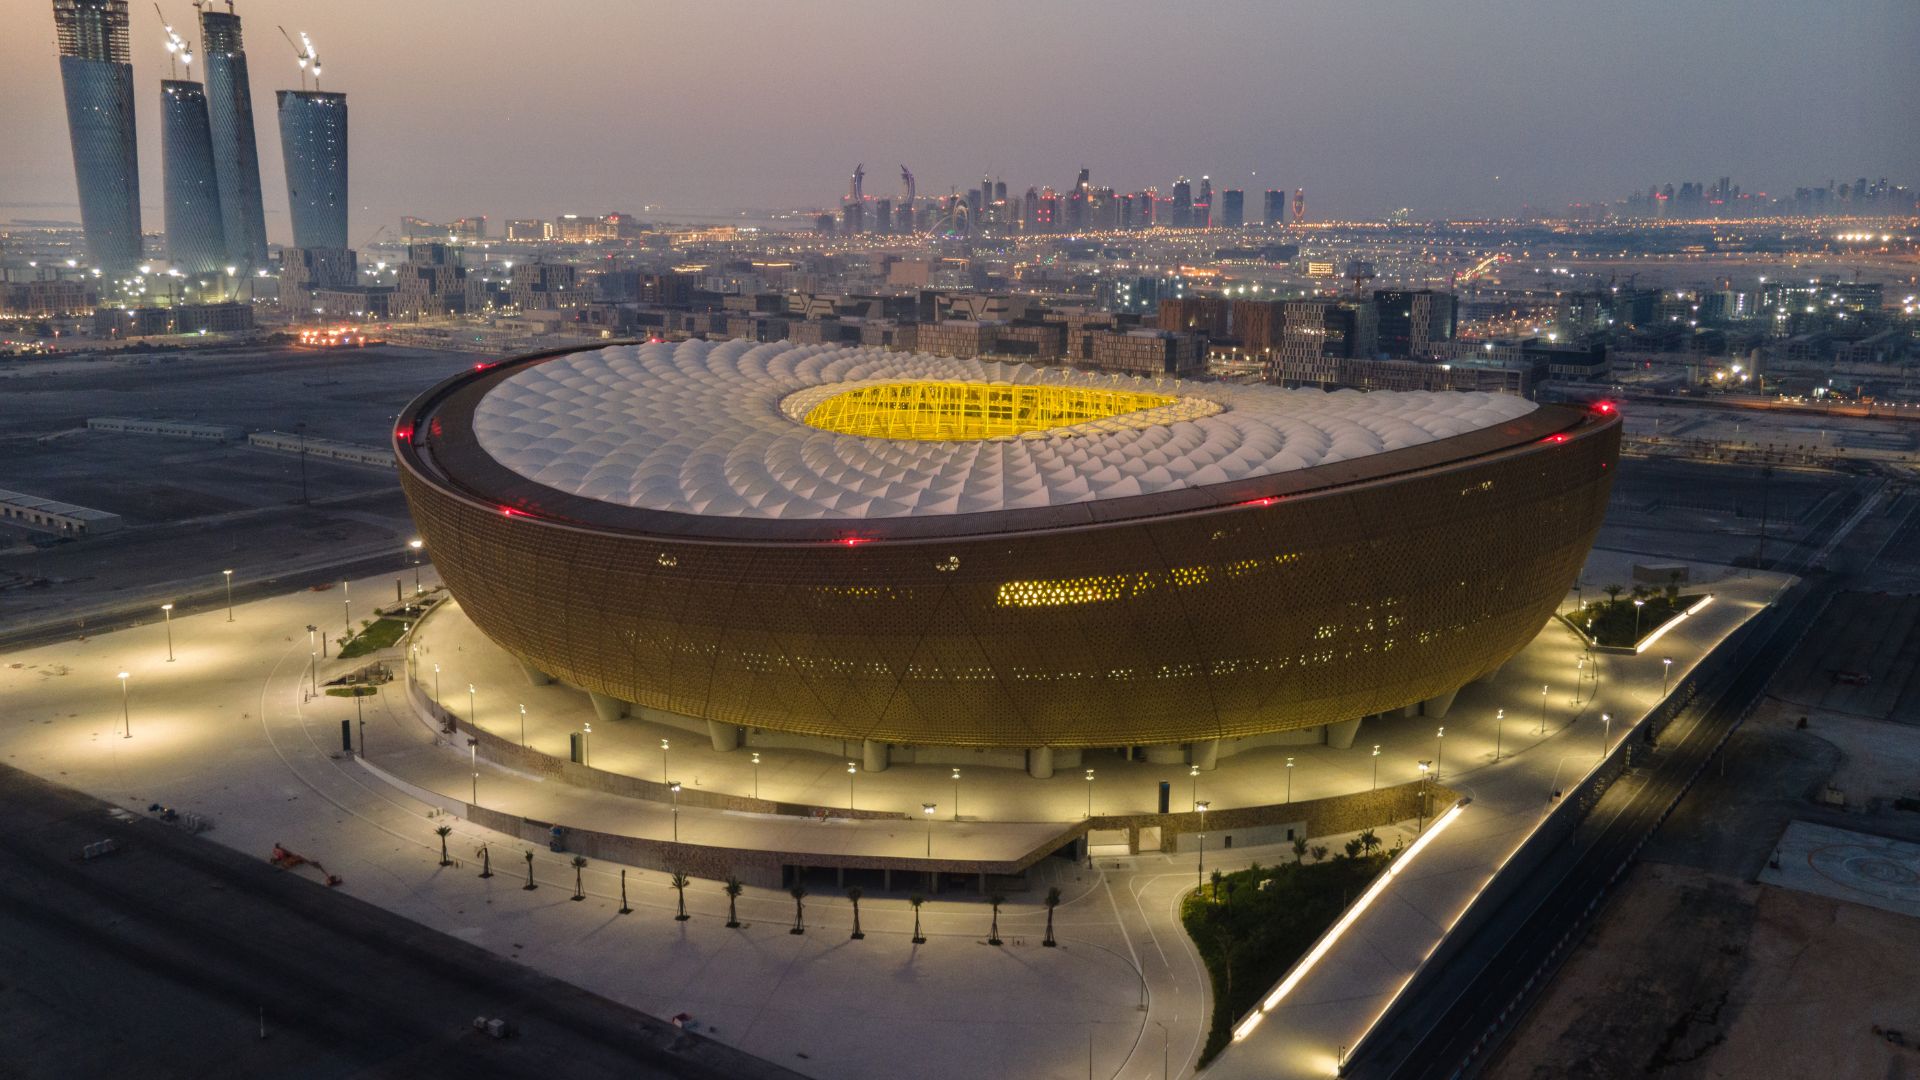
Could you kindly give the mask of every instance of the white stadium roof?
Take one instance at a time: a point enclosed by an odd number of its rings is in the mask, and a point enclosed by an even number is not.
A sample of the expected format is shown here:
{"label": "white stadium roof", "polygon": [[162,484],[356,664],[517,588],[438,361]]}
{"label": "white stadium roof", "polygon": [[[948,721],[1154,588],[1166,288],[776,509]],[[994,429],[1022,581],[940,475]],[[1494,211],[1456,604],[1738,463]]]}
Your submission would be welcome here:
{"label": "white stadium roof", "polygon": [[[943,515],[1068,504],[1203,486],[1282,473],[1419,445],[1500,424],[1535,410],[1535,404],[1510,395],[1448,392],[1338,392],[1108,375],[863,348],[733,340],[615,346],[560,356],[511,375],[486,394],[474,412],[474,432],[482,449],[512,472],[562,492],[622,506],[698,515],[777,519],[862,519]],[[1022,438],[941,441],[860,437],[801,423],[791,401],[816,402],[835,389],[904,381],[997,382],[1158,393],[1183,399],[1175,405]]]}

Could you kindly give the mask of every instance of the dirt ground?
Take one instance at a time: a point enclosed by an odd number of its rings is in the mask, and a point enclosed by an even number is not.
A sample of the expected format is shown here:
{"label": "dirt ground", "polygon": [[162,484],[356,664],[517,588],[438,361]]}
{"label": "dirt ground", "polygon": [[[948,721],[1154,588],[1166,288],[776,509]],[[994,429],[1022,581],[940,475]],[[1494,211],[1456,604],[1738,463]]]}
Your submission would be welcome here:
{"label": "dirt ground", "polygon": [[[1891,799],[1920,784],[1908,755],[1920,756],[1920,741],[1906,725],[1817,713],[1799,730],[1800,706],[1770,701],[1735,737],[1724,756],[1682,804],[1486,1075],[1501,1080],[1639,1076],[1705,1078],[1920,1078],[1920,919],[1755,882],[1779,835],[1796,818],[1904,839],[1920,834],[1920,814],[1892,808]],[[1826,807],[1815,800],[1830,780],[1847,791],[1847,808]],[[1898,1031],[1906,1046],[1883,1034]]]}

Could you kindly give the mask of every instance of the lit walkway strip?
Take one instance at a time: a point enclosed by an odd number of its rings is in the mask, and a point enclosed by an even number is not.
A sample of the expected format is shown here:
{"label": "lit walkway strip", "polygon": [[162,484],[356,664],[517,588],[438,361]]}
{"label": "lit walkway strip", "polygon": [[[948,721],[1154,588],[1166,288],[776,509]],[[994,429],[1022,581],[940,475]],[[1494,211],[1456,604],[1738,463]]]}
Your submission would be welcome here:
{"label": "lit walkway strip", "polygon": [[1471,799],[1463,798],[1433,822],[1427,831],[1394,860],[1367,890],[1317,942],[1314,946],[1286,975],[1256,1011],[1248,1015],[1234,1031],[1233,1037],[1236,1042],[1245,1039],[1268,1012],[1272,1011],[1309,972],[1400,872],[1404,870],[1423,849],[1461,814]]}
{"label": "lit walkway strip", "polygon": [[1714,598],[1713,594],[1708,594],[1692,606],[1661,625],[1636,646],[1635,653],[1643,652],[1673,628],[1689,617],[1704,609]]}

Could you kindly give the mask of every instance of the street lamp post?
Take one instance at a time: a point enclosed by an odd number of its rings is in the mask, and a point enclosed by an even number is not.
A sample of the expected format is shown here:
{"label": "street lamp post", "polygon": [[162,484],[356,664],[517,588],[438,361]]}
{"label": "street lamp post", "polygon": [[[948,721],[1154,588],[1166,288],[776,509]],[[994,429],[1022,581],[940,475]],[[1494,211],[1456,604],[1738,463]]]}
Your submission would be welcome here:
{"label": "street lamp post", "polygon": [[1286,760],[1286,791],[1285,802],[1290,804],[1291,798],[1291,784],[1295,762],[1295,758],[1290,756]]}
{"label": "street lamp post", "polygon": [[1603,738],[1600,758],[1603,762],[1610,747],[1610,714],[1603,712],[1601,718],[1603,722]]}
{"label": "street lamp post", "polygon": [[954,799],[953,820],[959,820],[961,770],[957,767],[951,769],[951,778],[954,784]]}
{"label": "street lamp post", "polygon": [[1495,760],[1496,764],[1500,760],[1501,752],[1501,747],[1504,724],[1504,708],[1497,709],[1496,720],[1496,753]]}
{"label": "street lamp post", "polygon": [[420,573],[421,552],[424,545],[422,540],[415,538],[410,541],[408,545],[413,554],[413,564],[415,571],[416,597],[422,593]]}
{"label": "street lamp post", "polygon": [[1190,800],[1190,804],[1197,807],[1198,803],[1197,796],[1197,782],[1200,770],[1197,765],[1192,765],[1189,772],[1191,783]]}
{"label": "street lamp post", "polygon": [[937,808],[936,803],[923,803],[923,810],[927,823],[927,846],[926,851],[927,857],[931,858],[931,843],[933,818]]}
{"label": "street lamp post", "polygon": [[527,746],[527,740],[526,727],[527,715],[525,705],[521,703],[518,707],[521,723],[522,744],[525,749]]}
{"label": "street lamp post", "polygon": [[317,683],[317,654],[310,651],[309,697],[313,697],[318,696]]}
{"label": "street lamp post", "polygon": [[173,650],[173,643],[171,635],[171,615],[174,605],[170,602],[161,605],[166,631],[167,649],[168,653],[167,662],[174,662],[175,658]]}
{"label": "street lamp post", "polygon": [[1089,821],[1092,815],[1093,799],[1093,782],[1095,778],[1095,770],[1091,768],[1085,769],[1085,779],[1087,783],[1087,813],[1086,815]]}
{"label": "street lamp post", "polygon": [[753,769],[753,792],[755,800],[760,797],[759,776],[759,767],[761,763],[761,756],[759,752],[753,752],[751,755],[751,762]]}
{"label": "street lamp post", "polygon": [[857,765],[853,762],[849,761],[847,764],[847,771],[849,778],[849,808],[851,812],[855,807],[855,781],[857,774]]}
{"label": "street lamp post", "polygon": [[1422,760],[1418,764],[1421,782],[1417,798],[1417,834],[1424,832],[1424,819],[1427,797],[1427,783],[1431,763]]}
{"label": "street lamp post", "polygon": [[1643,599],[1637,599],[1633,601],[1636,611],[1635,634],[1634,642],[1638,643],[1640,634],[1641,617],[1645,602]]}
{"label": "street lamp post", "polygon": [[472,774],[472,801],[474,805],[478,805],[477,788],[478,773],[477,768],[477,739],[469,737],[467,741],[470,749],[470,767]]}
{"label": "street lamp post", "polygon": [[131,739],[130,725],[130,710],[128,698],[128,680],[131,674],[126,671],[120,671],[117,676],[123,692],[123,738]]}
{"label": "street lamp post", "polygon": [[590,745],[591,725],[590,721],[584,723],[581,738],[581,759],[580,763],[584,766],[588,766],[590,757]]}
{"label": "street lamp post", "polygon": [[1437,731],[1436,740],[1436,757],[1434,763],[1434,776],[1436,783],[1439,780],[1443,761],[1444,731],[1444,726],[1440,726]]}
{"label": "street lamp post", "polygon": [[1544,732],[1547,714],[1548,695],[1550,689],[1548,685],[1543,685],[1541,715],[1539,734],[1544,737]]}
{"label": "street lamp post", "polygon": [[1663,689],[1662,694],[1663,698],[1669,693],[1671,664],[1673,663],[1672,657],[1665,657],[1662,659],[1663,669]]}
{"label": "street lamp post", "polygon": [[668,782],[669,767],[668,766],[670,743],[668,739],[662,738],[660,742],[662,753],[662,762],[663,782]]}
{"label": "street lamp post", "polygon": [[1196,802],[1195,807],[1200,817],[1200,830],[1198,834],[1197,861],[1197,888],[1204,888],[1204,848],[1206,836],[1205,817],[1210,804],[1206,802]]}
{"label": "street lamp post", "polygon": [[227,604],[227,622],[235,622],[233,611],[232,580],[233,569],[225,569],[223,575],[225,580]]}
{"label": "street lamp post", "polygon": [[1586,658],[1582,656],[1576,663],[1576,685],[1573,702],[1576,707],[1580,704],[1580,695],[1585,679]]}
{"label": "street lamp post", "polygon": [[365,722],[359,686],[351,686],[356,708],[356,718],[359,741],[359,755],[362,761],[366,760],[364,741]]}
{"label": "street lamp post", "polygon": [[350,582],[343,579],[343,610],[345,622],[345,632],[350,638],[353,633],[350,604]]}
{"label": "street lamp post", "polygon": [[682,787],[681,783],[674,781],[669,781],[668,786],[672,796],[672,815],[673,837],[674,842],[678,844],[678,795]]}
{"label": "street lamp post", "polygon": [[441,699],[440,680],[441,666],[436,662],[433,667],[435,677],[434,684],[434,695],[436,707],[440,704]]}
{"label": "street lamp post", "polygon": [[1378,770],[1378,759],[1381,752],[1381,748],[1380,744],[1374,744],[1372,750],[1372,777],[1371,790],[1377,790]]}
{"label": "street lamp post", "polygon": [[477,708],[475,702],[475,695],[476,691],[473,683],[469,683],[468,691],[469,693],[469,713],[468,722],[471,727],[477,727]]}

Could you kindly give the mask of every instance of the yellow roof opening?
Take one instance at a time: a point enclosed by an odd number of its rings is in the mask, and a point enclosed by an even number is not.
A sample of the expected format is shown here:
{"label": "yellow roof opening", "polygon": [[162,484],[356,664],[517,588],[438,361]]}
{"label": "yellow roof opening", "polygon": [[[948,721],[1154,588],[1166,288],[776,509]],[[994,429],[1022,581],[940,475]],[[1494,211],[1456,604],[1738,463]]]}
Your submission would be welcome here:
{"label": "yellow roof opening", "polygon": [[1083,387],[1044,385],[998,385],[974,382],[913,381],[859,387],[825,398],[804,414],[804,423],[828,431],[865,437],[925,440],[976,440],[1018,436],[1107,419],[1173,404],[1181,399],[1167,395]]}

